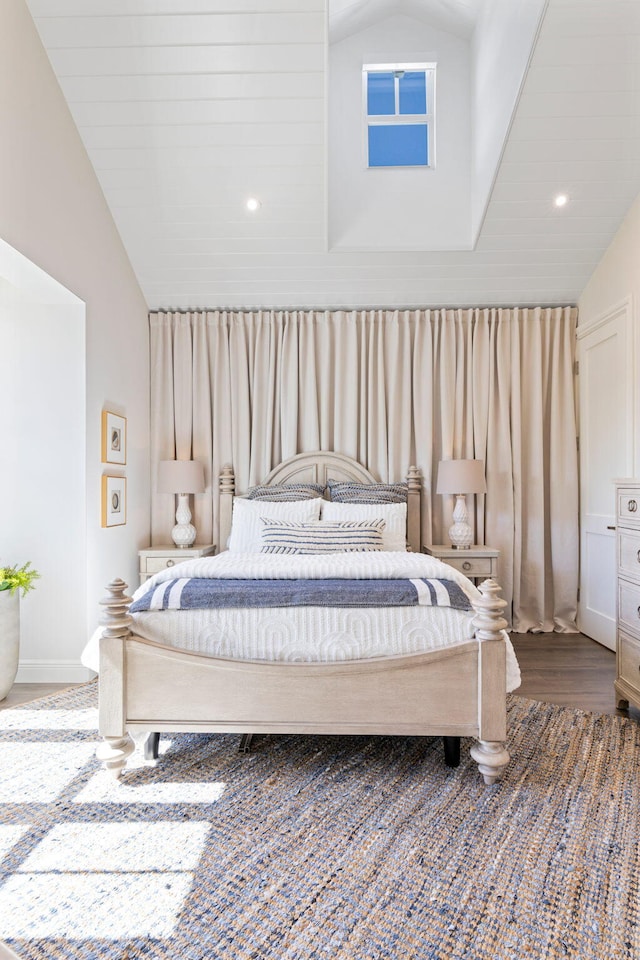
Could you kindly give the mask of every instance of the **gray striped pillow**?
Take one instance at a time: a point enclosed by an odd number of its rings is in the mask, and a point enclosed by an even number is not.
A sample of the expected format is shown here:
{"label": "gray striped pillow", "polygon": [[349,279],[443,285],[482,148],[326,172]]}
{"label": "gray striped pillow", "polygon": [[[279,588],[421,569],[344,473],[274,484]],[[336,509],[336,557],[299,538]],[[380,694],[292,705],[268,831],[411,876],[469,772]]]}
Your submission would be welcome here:
{"label": "gray striped pillow", "polygon": [[261,518],[262,526],[262,553],[299,554],[321,554],[343,552],[379,551],[383,549],[383,532],[386,525],[385,520],[345,521],[319,521],[302,522],[284,521],[268,518]]}
{"label": "gray striped pillow", "polygon": [[328,485],[331,500],[335,502],[367,504],[400,503],[406,503],[408,498],[408,486],[407,482],[389,483],[359,483],[352,481],[335,481],[329,480]]}
{"label": "gray striped pillow", "polygon": [[259,485],[252,488],[247,495],[248,500],[263,500],[275,502],[288,501],[298,501],[323,497],[325,488],[322,484],[310,483],[288,483],[268,485]]}

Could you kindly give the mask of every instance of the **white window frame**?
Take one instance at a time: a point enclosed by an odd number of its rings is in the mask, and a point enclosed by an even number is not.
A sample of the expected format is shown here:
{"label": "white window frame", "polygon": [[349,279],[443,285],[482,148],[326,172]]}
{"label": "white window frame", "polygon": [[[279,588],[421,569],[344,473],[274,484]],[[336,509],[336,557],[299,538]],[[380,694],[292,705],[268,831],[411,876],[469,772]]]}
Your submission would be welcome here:
{"label": "white window frame", "polygon": [[[407,169],[424,170],[435,169],[436,161],[435,110],[437,62],[422,62],[420,63],[403,63],[363,64],[362,71],[363,125],[363,152],[365,167],[369,170],[398,170]],[[413,124],[426,123],[428,132],[428,165],[417,165],[369,166],[368,145],[368,131],[370,126],[378,125]],[[386,72],[400,73],[413,71],[426,73],[426,113],[417,115],[399,114],[399,76],[395,80],[395,115],[368,115],[367,81],[369,73]]]}

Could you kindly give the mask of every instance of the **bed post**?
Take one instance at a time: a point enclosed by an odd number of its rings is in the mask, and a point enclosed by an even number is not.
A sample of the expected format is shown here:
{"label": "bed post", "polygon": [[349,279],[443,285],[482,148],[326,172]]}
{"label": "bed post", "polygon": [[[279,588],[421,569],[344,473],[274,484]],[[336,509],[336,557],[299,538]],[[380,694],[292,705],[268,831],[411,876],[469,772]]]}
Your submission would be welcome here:
{"label": "bed post", "polygon": [[470,753],[476,762],[486,784],[493,784],[500,778],[510,759],[505,743],[506,739],[506,652],[503,631],[508,625],[502,615],[506,602],[499,596],[500,588],[496,581],[488,579],[479,586],[481,597],[472,602],[476,614],[474,621],[476,638],[479,642],[478,649],[478,731],[479,742],[472,747]]}
{"label": "bed post", "polygon": [[407,532],[409,548],[412,552],[420,553],[422,549],[421,512],[422,480],[420,470],[415,466],[410,466],[407,473],[408,496],[407,501]]}
{"label": "bed post", "polygon": [[99,706],[99,731],[104,740],[95,753],[116,779],[120,776],[126,764],[128,756],[134,751],[134,743],[126,729],[126,710],[125,645],[130,633],[129,626],[133,622],[128,610],[131,598],[126,595],[127,585],[120,579],[114,579],[106,586],[107,596],[99,602],[104,609],[99,622],[105,628],[100,639]]}
{"label": "bed post", "polygon": [[231,530],[233,499],[235,492],[235,478],[233,468],[230,464],[226,464],[222,468],[219,478],[219,538],[218,553],[227,550],[227,543]]}

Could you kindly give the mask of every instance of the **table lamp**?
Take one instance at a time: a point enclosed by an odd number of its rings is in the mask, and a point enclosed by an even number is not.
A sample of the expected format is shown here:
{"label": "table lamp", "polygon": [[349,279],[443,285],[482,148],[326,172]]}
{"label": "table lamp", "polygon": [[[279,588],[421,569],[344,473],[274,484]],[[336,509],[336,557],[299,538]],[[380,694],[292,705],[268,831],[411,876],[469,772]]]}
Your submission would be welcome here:
{"label": "table lamp", "polygon": [[468,460],[460,459],[440,461],[438,469],[436,492],[440,494],[452,494],[456,496],[456,503],[453,514],[453,524],[448,531],[452,546],[458,549],[468,549],[472,546],[474,538],[474,532],[469,522],[465,494],[472,494],[485,493],[486,489],[484,470],[484,462],[480,460]]}
{"label": "table lamp", "polygon": [[163,493],[172,493],[178,495],[178,503],[176,513],[176,523],[172,531],[172,538],[177,547],[184,548],[191,546],[196,538],[196,530],[191,521],[191,513],[189,507],[189,493],[201,493],[205,491],[203,465],[200,461],[172,460],[159,462],[158,479],[158,492]]}

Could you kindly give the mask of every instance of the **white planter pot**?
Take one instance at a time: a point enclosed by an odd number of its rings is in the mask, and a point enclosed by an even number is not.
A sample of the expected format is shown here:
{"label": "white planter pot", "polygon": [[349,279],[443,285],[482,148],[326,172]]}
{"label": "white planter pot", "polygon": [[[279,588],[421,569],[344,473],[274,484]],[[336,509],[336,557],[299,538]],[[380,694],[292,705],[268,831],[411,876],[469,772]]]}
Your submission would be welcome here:
{"label": "white planter pot", "polygon": [[19,591],[17,590],[12,594],[10,590],[0,591],[0,701],[6,697],[13,685],[18,668],[19,658],[20,623]]}

